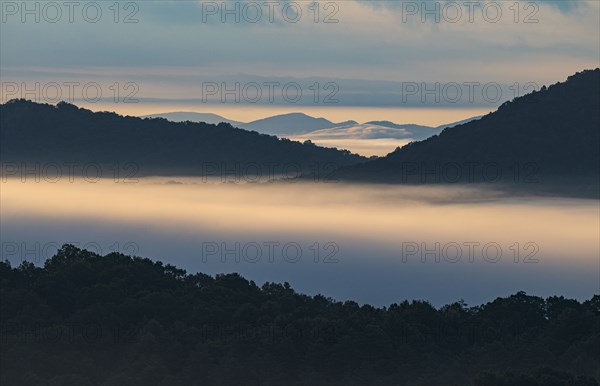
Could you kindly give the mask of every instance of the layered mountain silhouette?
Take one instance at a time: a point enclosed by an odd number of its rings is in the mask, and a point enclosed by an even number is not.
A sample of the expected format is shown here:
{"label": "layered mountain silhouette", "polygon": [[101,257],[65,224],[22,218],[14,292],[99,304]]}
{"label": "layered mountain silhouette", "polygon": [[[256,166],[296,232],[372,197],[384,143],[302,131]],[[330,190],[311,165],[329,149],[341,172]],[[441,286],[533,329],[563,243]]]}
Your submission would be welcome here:
{"label": "layered mountain silhouette", "polygon": [[[232,120],[216,114],[208,113],[184,112],[168,112],[159,114],[145,115],[140,118],[163,118],[175,122],[202,122],[211,124],[228,123],[235,127],[258,132],[282,137],[303,135],[308,138],[313,134],[316,138],[326,133],[330,133],[335,136],[343,136],[354,139],[367,138],[388,138],[421,140],[441,132],[444,128],[451,127],[481,118],[475,117],[460,121],[435,127],[413,124],[399,124],[388,121],[372,121],[361,124],[353,120],[336,123],[324,118],[316,118],[303,113],[291,113],[278,115],[257,120],[246,123]],[[369,132],[382,133],[374,136],[368,134]]]}
{"label": "layered mountain silhouette", "polygon": [[[385,156],[397,148],[417,140],[422,140],[440,133],[444,128],[454,126],[463,122],[434,127],[412,124],[398,124],[387,121],[372,121],[361,124],[353,122],[338,124],[336,126],[289,137],[291,139],[302,141],[310,140],[319,145],[330,147],[344,148],[366,156]],[[479,118],[475,117],[465,121]]]}
{"label": "layered mountain silhouette", "polygon": [[142,116],[142,118],[163,118],[175,122],[183,122],[187,121],[196,122],[201,122],[213,124],[228,123],[235,127],[258,132],[263,134],[276,135],[282,137],[307,133],[312,131],[340,126],[350,124],[355,124],[358,122],[350,121],[339,123],[335,123],[324,118],[316,118],[299,112],[277,115],[256,120],[249,122],[241,122],[229,119],[219,115],[210,113],[182,112],[169,112]]}
{"label": "layered mountain silhouette", "polygon": [[[600,172],[600,68],[578,73],[559,83],[505,103],[498,110],[483,117],[435,128],[413,125],[398,125],[391,122],[377,121],[360,124],[353,121],[336,124],[322,118],[314,118],[298,113],[267,118],[259,122],[275,131],[285,122],[295,121],[294,130],[306,130],[322,138],[340,136],[370,139],[388,137],[393,130],[397,138],[427,136],[433,130],[442,131],[420,142],[412,142],[379,159],[370,160],[347,151],[315,146],[310,140],[302,143],[236,128],[227,123],[213,124],[189,122],[172,122],[162,118],[148,118],[126,117],[107,112],[94,112],[63,102],[56,105],[41,104],[23,100],[12,100],[0,106],[0,152],[3,163],[14,162],[96,163],[111,165],[128,162],[138,164],[140,175],[207,175],[207,164],[213,173],[215,169],[235,172],[251,164],[276,172],[287,165],[297,165],[303,173],[310,174],[316,164],[339,167],[332,177],[344,181],[396,183],[444,183],[489,182],[524,183],[533,186],[553,186],[571,192],[580,190],[597,195]],[[260,126],[257,120],[251,128]]]}
{"label": "layered mountain silhouette", "polygon": [[53,105],[36,103],[24,100],[12,100],[0,106],[0,148],[3,163],[14,162],[39,163],[93,163],[110,166],[116,163],[135,163],[139,170],[139,176],[156,175],[220,175],[225,171],[230,174],[242,174],[248,167],[261,175],[288,172],[291,166],[295,173],[313,170],[318,165],[331,165],[326,168],[360,162],[366,159],[346,151],[319,147],[309,142],[301,143],[235,128],[225,122],[218,125],[191,122],[175,123],[161,118],[145,119],[120,115],[108,112],[94,112],[63,102]]}
{"label": "layered mountain silhouette", "polygon": [[269,134],[281,136],[303,134],[313,131],[322,129],[329,128],[356,122],[352,121],[337,123],[332,122],[324,118],[315,118],[302,113],[290,113],[270,117],[243,124],[239,127],[249,130],[260,132],[265,134]]}
{"label": "layered mountain silhouette", "polygon": [[[336,178],[349,181],[365,181],[395,183],[507,182],[527,182],[540,185],[562,184],[565,189],[578,189],[590,185],[596,190],[600,173],[600,68],[581,72],[569,77],[566,82],[559,83],[505,103],[498,110],[479,119],[445,129],[440,134],[419,142],[413,142],[381,158],[358,165],[341,168],[336,174]],[[570,182],[578,186],[569,187]]]}
{"label": "layered mountain silhouette", "polygon": [[380,156],[388,154],[395,148],[416,140],[422,140],[439,133],[445,128],[480,118],[476,117],[467,120],[435,127],[412,124],[399,124],[388,121],[370,121],[362,124],[352,120],[336,123],[324,118],[317,118],[301,113],[292,113],[273,116],[247,123],[234,121],[219,115],[208,113],[182,112],[173,112],[145,116],[141,118],[163,118],[176,122],[202,122],[216,124],[224,122],[236,127],[302,142],[309,140],[320,146],[342,148],[367,156]]}

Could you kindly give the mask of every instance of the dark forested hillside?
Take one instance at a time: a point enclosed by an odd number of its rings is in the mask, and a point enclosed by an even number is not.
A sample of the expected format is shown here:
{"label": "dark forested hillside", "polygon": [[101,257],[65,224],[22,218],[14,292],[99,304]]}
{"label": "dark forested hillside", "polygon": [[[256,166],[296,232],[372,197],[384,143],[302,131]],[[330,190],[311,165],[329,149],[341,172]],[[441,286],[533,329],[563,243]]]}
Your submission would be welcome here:
{"label": "dark forested hillside", "polygon": [[414,142],[399,149],[385,157],[362,164],[343,168],[335,175],[340,179],[385,182],[434,183],[469,182],[510,182],[546,185],[558,182],[565,184],[574,183],[597,183],[600,175],[600,68],[581,72],[569,77],[566,82],[559,83],[505,103],[496,111],[477,120],[446,129],[438,135],[420,142]]}
{"label": "dark forested hillside", "polygon": [[42,268],[26,262],[15,268],[0,262],[1,333],[0,382],[4,385],[120,385],[287,384],[340,384],[481,385],[556,385],[573,386],[596,385],[600,372],[600,295],[582,303],[561,297],[540,298],[520,292],[474,308],[459,302],[437,309],[422,301],[404,301],[398,293],[398,303],[385,308],[377,308],[348,301],[338,302],[322,296],[308,296],[296,293],[288,284],[267,283],[260,286],[235,274],[219,275],[189,274],[173,266],[114,253],[103,257],[65,244]]}
{"label": "dark forested hillside", "polygon": [[318,147],[310,143],[304,144],[235,128],[227,124],[214,125],[188,122],[176,123],[159,118],[147,119],[120,116],[114,113],[104,112],[95,113],[67,103],[60,103],[56,105],[40,104],[22,100],[12,100],[0,106],[0,152],[2,163],[25,162],[30,164],[37,163],[94,163],[111,167],[118,164],[134,163],[138,170],[137,175],[218,175],[224,172],[241,174],[248,170],[257,171],[264,175],[286,172],[292,175],[313,170],[318,167],[331,170],[335,167],[364,161],[363,157],[335,149]]}

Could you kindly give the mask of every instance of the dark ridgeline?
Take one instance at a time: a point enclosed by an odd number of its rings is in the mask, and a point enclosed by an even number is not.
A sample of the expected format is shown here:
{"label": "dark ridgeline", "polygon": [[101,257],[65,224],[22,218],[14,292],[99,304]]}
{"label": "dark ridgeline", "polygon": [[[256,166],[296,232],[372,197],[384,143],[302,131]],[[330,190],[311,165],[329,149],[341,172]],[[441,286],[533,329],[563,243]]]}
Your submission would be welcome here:
{"label": "dark ridgeline", "polygon": [[139,169],[138,176],[192,176],[234,174],[257,170],[264,176],[285,171],[293,176],[301,172],[307,179],[316,177],[347,181],[390,183],[498,183],[514,189],[591,197],[599,197],[600,155],[600,68],[575,74],[566,81],[505,103],[496,111],[474,121],[445,129],[440,134],[419,142],[413,142],[379,159],[370,160],[343,150],[318,147],[308,141],[304,144],[235,128],[225,123],[215,125],[188,122],[176,123],[159,118],[147,119],[120,116],[109,112],[94,113],[67,103],[60,103],[56,106],[15,99],[0,106],[0,152],[2,162],[105,163],[109,169],[116,164],[134,163]]}
{"label": "dark ridgeline", "polygon": [[3,162],[50,163],[94,163],[111,167],[118,163],[135,163],[139,168],[138,176],[160,175],[167,176],[179,175],[183,176],[218,175],[222,173],[243,174],[246,170],[250,173],[259,170],[263,176],[286,171],[293,177],[298,171],[331,170],[336,167],[363,161],[367,158],[332,148],[322,148],[308,142],[304,144],[236,128],[224,123],[217,125],[190,122],[176,123],[159,118],[144,119],[107,112],[93,112],[62,102],[55,105],[41,104],[23,100],[12,100],[0,106],[0,150]]}
{"label": "dark ridgeline", "polygon": [[600,68],[581,72],[569,77],[566,82],[556,84],[505,103],[496,111],[485,116],[478,120],[446,129],[438,135],[419,142],[414,142],[396,150],[385,157],[357,165],[341,168],[336,174],[337,178],[350,181],[397,183],[505,182],[532,188],[556,187],[557,191],[568,190],[587,189],[597,195],[598,181],[600,174]]}
{"label": "dark ridgeline", "polygon": [[437,309],[424,301],[405,301],[382,308],[296,293],[288,284],[267,283],[260,287],[236,274],[210,276],[200,273],[193,275],[170,265],[115,253],[103,257],[66,244],[40,268],[26,261],[14,269],[7,263],[0,263],[0,319],[2,330],[0,381],[2,385],[209,385],[219,384],[352,385],[382,384],[513,386],[595,386],[600,373],[600,294],[582,303],[561,297],[540,298],[520,292],[473,308],[460,301]]}

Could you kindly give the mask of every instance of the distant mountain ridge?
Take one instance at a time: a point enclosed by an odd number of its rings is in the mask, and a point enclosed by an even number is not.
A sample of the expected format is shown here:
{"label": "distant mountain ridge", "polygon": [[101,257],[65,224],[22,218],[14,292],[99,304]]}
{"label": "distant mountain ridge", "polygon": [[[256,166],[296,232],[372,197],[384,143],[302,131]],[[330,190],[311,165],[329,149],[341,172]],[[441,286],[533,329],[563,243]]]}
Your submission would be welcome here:
{"label": "distant mountain ridge", "polygon": [[[268,117],[248,122],[235,121],[219,115],[211,113],[183,112],[167,112],[140,116],[140,118],[163,118],[175,122],[184,122],[186,121],[211,124],[228,123],[235,127],[258,132],[264,134],[284,136],[291,135],[307,134],[314,131],[332,128],[339,128],[348,127],[361,124],[356,121],[352,120],[336,123],[324,118],[316,118],[300,112],[283,114]],[[439,130],[481,118],[482,117],[478,116],[456,122],[435,127],[415,124],[399,124],[389,121],[371,121],[363,123],[362,125],[380,126],[394,129],[415,130],[424,130],[424,133],[428,134],[435,131],[431,129]]]}
{"label": "distant mountain ridge", "polygon": [[146,119],[120,115],[108,112],[94,112],[63,102],[53,105],[36,103],[24,100],[13,100],[0,105],[0,150],[3,163],[14,162],[39,163],[94,163],[110,167],[116,163],[135,163],[139,169],[139,176],[156,175],[170,176],[177,175],[188,175],[195,176],[228,173],[242,173],[249,168],[258,169],[260,173],[281,173],[293,168],[292,174],[312,170],[318,165],[340,166],[365,161],[363,157],[333,148],[321,148],[309,142],[303,144],[237,128],[225,123],[214,125],[188,122],[176,123],[162,118]]}
{"label": "distant mountain ridge", "polygon": [[531,182],[538,185],[574,181],[595,187],[600,176],[600,69],[582,71],[569,77],[566,82],[556,84],[505,103],[496,111],[476,120],[445,129],[439,134],[423,141],[410,143],[385,157],[355,166],[341,168],[336,174],[336,178],[349,181],[365,181],[395,183],[405,183],[484,182],[493,181],[495,177],[484,173],[501,172],[498,181],[523,180],[524,178],[535,177]]}
{"label": "distant mountain ridge", "polygon": [[[216,124],[223,122],[228,123],[235,127],[257,132],[300,141],[309,140],[328,147],[345,148],[369,156],[373,155],[377,146],[381,147],[377,155],[385,155],[392,151],[396,146],[400,146],[412,141],[421,140],[440,133],[442,129],[480,118],[476,117],[457,122],[435,127],[413,124],[398,124],[388,121],[372,121],[361,124],[353,120],[336,123],[324,118],[316,118],[299,112],[278,115],[257,120],[247,123],[230,120],[224,117],[212,113],[174,112],[143,116],[142,118],[155,118],[159,117],[178,122],[186,121],[211,123]],[[377,144],[361,142],[369,140],[384,141]]]}
{"label": "distant mountain ridge", "polygon": [[184,112],[168,112],[141,116],[141,118],[164,118],[176,122],[182,122],[186,121],[197,122],[202,122],[211,124],[228,123],[235,127],[258,132],[263,134],[276,135],[280,136],[301,134],[316,130],[350,124],[358,123],[352,120],[339,123],[335,123],[323,118],[316,118],[300,112],[290,113],[277,115],[256,120],[249,122],[243,122],[232,120],[216,114],[208,113]]}
{"label": "distant mountain ridge", "polygon": [[401,147],[411,142],[425,139],[438,134],[446,127],[452,127],[458,124],[479,118],[475,117],[456,123],[447,124],[437,128],[413,124],[398,124],[388,121],[372,121],[361,124],[353,122],[349,124],[340,124],[334,127],[312,131],[302,135],[290,136],[291,139],[303,141],[310,140],[320,145],[346,148],[360,154],[383,156],[389,154],[397,147]]}
{"label": "distant mountain ridge", "polygon": [[324,118],[315,118],[302,113],[293,113],[278,115],[254,121],[246,124],[242,124],[241,127],[248,130],[252,130],[267,134],[283,136],[293,134],[304,134],[313,131],[336,126],[336,124]]}

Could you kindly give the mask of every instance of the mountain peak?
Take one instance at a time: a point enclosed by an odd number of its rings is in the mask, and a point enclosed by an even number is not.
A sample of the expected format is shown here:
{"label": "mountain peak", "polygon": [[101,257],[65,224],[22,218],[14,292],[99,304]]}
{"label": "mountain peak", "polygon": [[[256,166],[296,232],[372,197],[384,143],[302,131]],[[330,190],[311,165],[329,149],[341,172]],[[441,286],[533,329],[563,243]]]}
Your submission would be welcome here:
{"label": "mountain peak", "polygon": [[282,114],[257,120],[251,122],[243,125],[243,128],[250,130],[254,130],[263,133],[275,135],[281,135],[300,134],[335,126],[334,123],[324,118],[315,118],[299,112]]}

